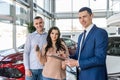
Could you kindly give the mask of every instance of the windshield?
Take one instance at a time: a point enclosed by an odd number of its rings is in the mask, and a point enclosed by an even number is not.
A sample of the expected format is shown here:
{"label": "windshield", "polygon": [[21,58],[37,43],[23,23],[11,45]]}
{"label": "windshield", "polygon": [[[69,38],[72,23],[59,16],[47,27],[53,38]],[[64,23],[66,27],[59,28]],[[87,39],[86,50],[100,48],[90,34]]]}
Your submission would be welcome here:
{"label": "windshield", "polygon": [[3,57],[11,54],[16,53],[15,49],[6,49],[8,50],[4,50],[0,51],[0,56],[4,56]]}
{"label": "windshield", "polygon": [[120,56],[120,37],[109,37],[108,52],[107,50],[108,55]]}

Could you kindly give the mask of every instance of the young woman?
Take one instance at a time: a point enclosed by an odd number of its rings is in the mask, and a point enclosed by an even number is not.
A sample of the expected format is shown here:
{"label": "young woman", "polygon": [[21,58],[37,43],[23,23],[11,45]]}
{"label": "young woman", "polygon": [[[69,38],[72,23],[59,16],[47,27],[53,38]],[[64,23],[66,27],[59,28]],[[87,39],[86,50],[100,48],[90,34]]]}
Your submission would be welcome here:
{"label": "young woman", "polygon": [[44,66],[42,74],[43,76],[43,80],[63,80],[67,77],[66,76],[65,72],[66,66],[64,62],[65,59],[68,58],[69,54],[68,49],[64,42],[60,39],[60,32],[58,28],[56,27],[51,27],[48,32],[47,40],[47,44],[43,46],[42,51],[40,51],[40,50],[37,46],[35,47],[38,58],[40,61]]}

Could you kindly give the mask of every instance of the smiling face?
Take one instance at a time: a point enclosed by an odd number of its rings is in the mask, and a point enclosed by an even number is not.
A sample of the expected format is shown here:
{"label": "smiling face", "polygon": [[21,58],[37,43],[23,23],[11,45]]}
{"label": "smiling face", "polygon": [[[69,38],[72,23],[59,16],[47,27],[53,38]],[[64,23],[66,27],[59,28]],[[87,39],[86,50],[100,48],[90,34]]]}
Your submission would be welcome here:
{"label": "smiling face", "polygon": [[36,29],[38,33],[42,33],[43,31],[44,26],[44,22],[43,19],[39,18],[40,19],[34,19],[34,26]]}
{"label": "smiling face", "polygon": [[50,35],[52,42],[57,41],[59,35],[58,30],[53,29],[50,34]]}
{"label": "smiling face", "polygon": [[90,14],[86,11],[81,11],[83,12],[79,12],[79,21],[84,28],[87,28],[91,23],[92,25],[92,22],[93,14]]}

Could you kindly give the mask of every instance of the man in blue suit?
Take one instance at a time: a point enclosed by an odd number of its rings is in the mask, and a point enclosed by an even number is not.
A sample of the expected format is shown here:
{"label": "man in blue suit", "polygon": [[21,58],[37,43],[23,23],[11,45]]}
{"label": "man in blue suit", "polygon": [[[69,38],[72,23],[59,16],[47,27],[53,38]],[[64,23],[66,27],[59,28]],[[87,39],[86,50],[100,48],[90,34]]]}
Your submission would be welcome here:
{"label": "man in blue suit", "polygon": [[106,58],[108,42],[108,36],[107,32],[103,29],[102,28],[98,28],[95,24],[92,23],[93,14],[90,8],[86,7],[84,7],[79,10],[79,20],[85,31],[85,39],[83,43],[83,33],[81,34],[80,35],[78,39],[78,46],[75,54],[73,58],[75,59],[69,59],[65,61],[67,66],[68,65],[72,67],[75,66],[76,66],[80,69],[79,76],[79,80],[106,80],[108,79],[107,76],[106,62]]}

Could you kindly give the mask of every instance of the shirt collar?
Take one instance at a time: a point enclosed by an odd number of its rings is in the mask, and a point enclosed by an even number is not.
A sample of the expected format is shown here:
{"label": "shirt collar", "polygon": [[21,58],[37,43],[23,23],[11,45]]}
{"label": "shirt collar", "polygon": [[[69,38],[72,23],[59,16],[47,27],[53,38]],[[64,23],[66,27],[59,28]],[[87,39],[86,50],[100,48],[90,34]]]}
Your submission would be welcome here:
{"label": "shirt collar", "polygon": [[89,25],[86,29],[83,30],[86,30],[86,37],[90,31],[93,27],[94,24]]}
{"label": "shirt collar", "polygon": [[88,32],[91,30],[94,24],[92,24],[88,26],[85,30]]}
{"label": "shirt collar", "polygon": [[[33,33],[38,34],[40,34],[36,31]],[[42,34],[39,35],[41,35],[46,33],[44,30]]]}

